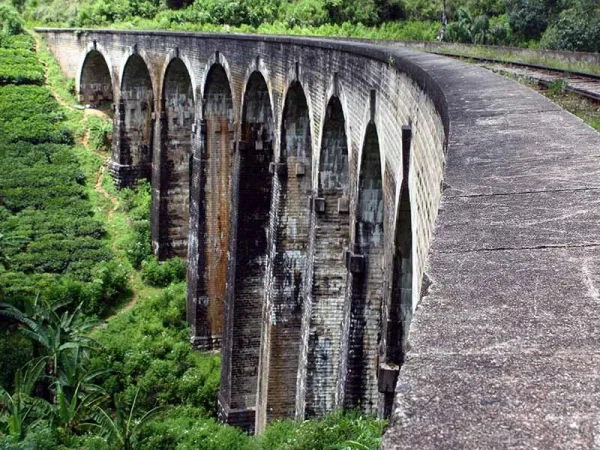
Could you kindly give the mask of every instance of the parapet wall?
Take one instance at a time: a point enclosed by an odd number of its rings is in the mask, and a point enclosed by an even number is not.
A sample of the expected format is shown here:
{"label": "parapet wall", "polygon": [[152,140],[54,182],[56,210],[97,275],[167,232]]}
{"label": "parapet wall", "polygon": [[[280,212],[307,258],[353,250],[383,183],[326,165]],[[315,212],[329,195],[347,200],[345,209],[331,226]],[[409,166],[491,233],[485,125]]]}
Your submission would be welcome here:
{"label": "parapet wall", "polygon": [[[223,347],[220,416],[224,421],[260,431],[270,418],[311,416],[336,407],[356,405],[383,416],[390,410],[396,386],[395,407],[384,448],[495,447],[512,414],[496,415],[496,402],[530,404],[526,392],[490,388],[487,376],[526,347],[509,345],[512,338],[523,344],[538,335],[538,322],[528,320],[528,307],[512,301],[535,280],[536,290],[565,292],[564,282],[587,286],[595,280],[595,265],[586,257],[587,276],[583,282],[573,274],[560,281],[549,275],[551,267],[562,267],[566,260],[544,259],[544,275],[526,263],[548,246],[568,249],[590,245],[592,224],[571,240],[560,217],[577,230],[561,199],[576,205],[586,201],[581,191],[598,188],[597,133],[537,94],[509,80],[446,58],[407,50],[356,43],[286,37],[98,30],[40,30],[67,75],[75,78],[79,90],[88,85],[80,78],[88,52],[100,52],[108,64],[115,104],[123,106],[115,116],[116,129],[128,106],[120,90],[128,59],[135,55],[146,61],[153,90],[152,184],[153,188],[153,244],[158,255],[176,253],[187,236],[188,278],[188,317],[192,325],[192,343],[203,348]],[[341,162],[347,147],[347,182],[324,192],[321,159],[333,144]],[[142,172],[124,162],[122,147],[113,149],[112,173],[125,186]],[[457,385],[495,391],[495,395],[457,400]],[[336,97],[344,117],[343,128],[325,125],[340,113],[327,108]],[[571,391],[558,385],[557,367],[546,385],[564,393],[567,401]],[[519,427],[513,432],[523,442],[545,442]],[[175,64],[188,73],[175,85],[168,82]],[[511,374],[526,384],[546,370]],[[530,430],[545,429],[550,418],[537,414]],[[173,217],[180,221],[189,213],[189,233],[184,237]],[[265,201],[249,202],[247,189],[255,189]],[[568,144],[556,124],[568,131],[577,144]],[[423,295],[423,300],[408,335],[407,326]],[[188,164],[189,184],[177,182]],[[251,173],[273,181],[253,184]],[[92,96],[107,97],[100,82]],[[583,173],[568,169],[575,161],[585,169]],[[549,292],[540,305],[553,308]],[[580,249],[565,264],[577,265]],[[258,224],[265,229],[264,236],[255,234]],[[594,214],[587,209],[578,213],[586,218]],[[183,134],[168,133],[179,125]],[[499,387],[509,382],[501,377],[496,382]],[[396,387],[397,368],[401,363],[400,379]],[[187,132],[185,119],[194,122]],[[185,146],[176,137],[186,135]]]}

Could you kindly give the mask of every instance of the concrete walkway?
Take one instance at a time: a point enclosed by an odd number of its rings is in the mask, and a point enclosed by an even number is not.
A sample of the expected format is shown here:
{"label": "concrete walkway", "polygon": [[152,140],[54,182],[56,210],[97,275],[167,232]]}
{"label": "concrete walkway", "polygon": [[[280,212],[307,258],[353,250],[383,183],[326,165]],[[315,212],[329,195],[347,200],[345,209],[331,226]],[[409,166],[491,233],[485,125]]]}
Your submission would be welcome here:
{"label": "concrete walkway", "polygon": [[447,102],[450,125],[444,194],[427,272],[432,283],[422,299],[413,320],[410,335],[411,350],[402,369],[397,387],[394,417],[384,439],[383,449],[600,448],[600,134],[534,91],[484,69],[433,55],[408,56],[428,71],[443,90]]}

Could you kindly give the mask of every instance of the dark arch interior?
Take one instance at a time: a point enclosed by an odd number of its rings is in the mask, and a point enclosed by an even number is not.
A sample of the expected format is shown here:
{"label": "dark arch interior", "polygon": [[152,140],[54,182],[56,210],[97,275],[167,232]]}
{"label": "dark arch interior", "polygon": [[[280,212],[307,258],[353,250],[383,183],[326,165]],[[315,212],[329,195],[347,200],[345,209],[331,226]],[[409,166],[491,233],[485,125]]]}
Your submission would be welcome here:
{"label": "dark arch interior", "polygon": [[286,98],[283,114],[281,158],[282,162],[287,162],[288,160],[302,164],[310,161],[311,153],[311,147],[310,124],[306,97],[300,83],[296,81],[291,85]]}
{"label": "dark arch interior", "polygon": [[321,208],[315,203],[316,218],[312,296],[312,306],[308,348],[305,413],[307,417],[322,416],[328,411],[334,408],[338,365],[340,360],[339,350],[340,344],[339,320],[345,301],[346,292],[347,272],[344,262],[344,254],[349,244],[349,235],[348,192],[349,186],[348,149],[344,115],[341,103],[337,97],[332,97],[328,103],[323,124],[319,168],[319,190],[317,202],[322,202]]}
{"label": "dark arch interior", "polygon": [[307,251],[309,239],[310,213],[308,200],[312,194],[311,169],[311,140],[309,114],[306,97],[299,82],[294,82],[288,91],[283,113],[280,163],[275,168],[274,194],[277,198],[278,221],[275,233],[274,284],[274,297],[275,323],[271,329],[271,360],[267,398],[267,420],[293,416],[295,410],[296,384],[301,337],[300,335],[302,307],[307,288],[306,283]]}
{"label": "dark arch interior", "polygon": [[239,153],[238,219],[235,283],[235,294],[232,337],[232,357],[234,361],[244,361],[243,367],[231,366],[232,377],[238,381],[235,386],[231,386],[231,408],[247,408],[256,406],[257,381],[260,346],[261,322],[262,305],[266,294],[264,285],[268,252],[267,233],[269,223],[272,194],[272,177],[269,173],[269,166],[273,159],[273,117],[268,88],[262,75],[258,72],[253,72],[249,79],[244,96],[242,116],[242,142]]}
{"label": "dark arch interior", "polygon": [[341,191],[342,195],[347,195],[347,191],[349,184],[348,155],[347,140],[345,128],[345,120],[342,106],[338,97],[332,97],[327,105],[322,138],[319,171],[319,189],[324,192],[331,190]]}
{"label": "dark arch interior", "polygon": [[380,152],[377,130],[374,124],[370,123],[367,128],[364,144],[359,180],[359,196],[356,227],[356,240],[362,252],[367,253],[374,247],[379,247],[383,245],[383,211],[383,189]]}
{"label": "dark arch interior", "polygon": [[97,106],[104,102],[109,102],[113,100],[112,86],[112,82],[109,68],[103,55],[98,50],[92,50],[86,56],[82,69],[80,81],[79,98],[80,102]]}
{"label": "dark arch interior", "polygon": [[211,117],[217,117],[231,121],[233,120],[233,108],[231,91],[227,74],[222,64],[216,63],[211,68],[208,74],[206,82],[204,95],[205,99],[203,107],[205,120]]}
{"label": "dark arch interior", "polygon": [[192,128],[194,121],[194,104],[193,89],[190,76],[185,65],[181,59],[176,58],[168,66],[164,80],[162,104],[163,113],[161,131],[162,152],[161,157],[161,217],[159,257],[165,259],[176,255],[184,258],[187,254],[187,242],[189,226],[189,206],[190,176],[192,145]]}
{"label": "dark arch interior", "polygon": [[120,129],[121,133],[121,164],[133,166],[136,178],[150,178],[151,170],[153,139],[153,124],[154,98],[151,79],[146,63],[139,55],[133,55],[129,59],[125,67],[121,89],[120,111],[122,124]]}

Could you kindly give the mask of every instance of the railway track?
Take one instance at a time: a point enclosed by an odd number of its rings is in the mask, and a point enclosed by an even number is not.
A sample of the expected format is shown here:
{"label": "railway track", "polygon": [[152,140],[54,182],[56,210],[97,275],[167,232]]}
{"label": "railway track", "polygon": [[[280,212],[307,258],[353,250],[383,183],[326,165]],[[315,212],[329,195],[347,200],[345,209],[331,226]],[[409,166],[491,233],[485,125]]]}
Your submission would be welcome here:
{"label": "railway track", "polygon": [[581,72],[561,70],[552,68],[545,67],[540,65],[512,62],[496,59],[473,57],[456,54],[432,52],[438,54],[455,58],[472,60],[478,62],[483,66],[490,69],[504,74],[521,77],[538,84],[547,87],[560,80],[564,85],[564,89],[599,103],[600,101],[600,75]]}

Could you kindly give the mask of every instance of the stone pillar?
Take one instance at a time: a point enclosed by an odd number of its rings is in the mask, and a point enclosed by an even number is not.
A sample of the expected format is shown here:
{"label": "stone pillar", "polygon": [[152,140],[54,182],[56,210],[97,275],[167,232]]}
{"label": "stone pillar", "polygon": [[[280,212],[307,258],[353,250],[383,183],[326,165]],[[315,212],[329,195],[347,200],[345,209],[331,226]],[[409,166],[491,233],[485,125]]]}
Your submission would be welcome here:
{"label": "stone pillar", "polygon": [[164,253],[161,244],[160,237],[162,232],[162,228],[167,225],[163,222],[167,219],[165,213],[162,209],[163,201],[163,190],[164,180],[162,167],[164,163],[163,159],[166,148],[167,135],[168,131],[167,122],[167,115],[164,111],[164,102],[160,102],[160,107],[158,111],[158,120],[155,121],[155,135],[153,156],[152,169],[152,180],[151,229],[152,247],[156,256],[160,259]]}

